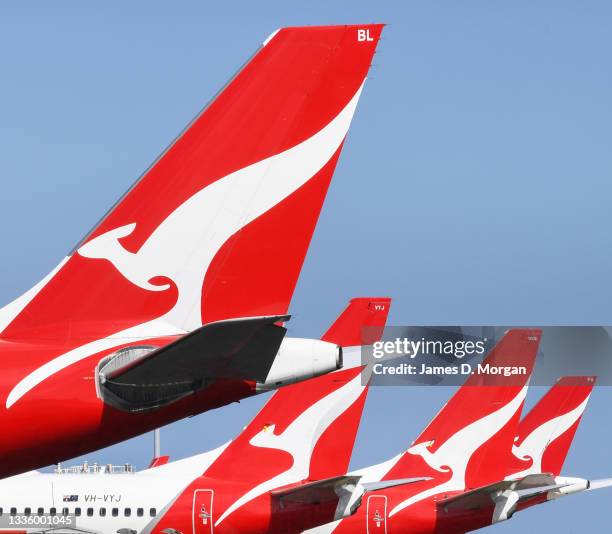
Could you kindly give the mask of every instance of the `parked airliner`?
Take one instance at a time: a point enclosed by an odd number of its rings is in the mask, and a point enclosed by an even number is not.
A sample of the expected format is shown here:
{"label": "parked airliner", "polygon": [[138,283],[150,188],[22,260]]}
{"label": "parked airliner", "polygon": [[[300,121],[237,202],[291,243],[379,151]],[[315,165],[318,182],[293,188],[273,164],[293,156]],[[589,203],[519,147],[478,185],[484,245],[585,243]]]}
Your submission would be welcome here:
{"label": "parked airliner", "polygon": [[34,288],[0,310],[0,428],[0,478],[59,462],[115,443],[179,419],[234,402],[254,394],[336,370],[343,364],[339,346],[326,340],[285,338],[290,302],[329,185],[359,99],[383,25],[364,25],[284,28],[271,35],[248,62],[62,262]]}
{"label": "parked airliner", "polygon": [[[360,477],[360,484],[391,484],[362,497],[362,502],[356,502],[354,515],[310,529],[307,534],[378,534],[395,533],[438,534],[461,534],[507,520],[518,510],[567,495],[610,486],[612,479],[594,480],[560,476],[561,469],[594,384],[594,377],[565,377],[554,386],[521,422],[520,418],[530,375],[540,341],[541,330],[510,330],[484,361],[492,366],[526,366],[530,371],[524,376],[505,377],[473,374],[406,451],[385,462],[350,473]],[[412,484],[392,485],[391,481],[401,479],[418,480]]]}
{"label": "parked airliner", "polygon": [[[152,532],[177,533],[239,532],[243,533],[296,532],[335,519],[336,509],[341,509],[355,493],[366,493],[375,488],[359,484],[355,478],[345,476],[367,393],[368,367],[360,366],[360,347],[352,346],[347,349],[347,357],[355,359],[357,365],[283,388],[276,392],[250,424],[232,441],[212,451],[170,463],[156,461],[154,467],[138,472],[96,466],[82,469],[61,469],[53,475],[33,472],[0,480],[0,524],[12,532],[38,532],[53,528],[53,532],[119,533],[123,534]],[[324,336],[341,346],[352,345],[359,338],[368,304],[382,299],[354,299],[347,312],[337,320]],[[381,309],[377,314],[384,319],[387,313]],[[313,498],[322,502],[319,506],[311,502]]]}

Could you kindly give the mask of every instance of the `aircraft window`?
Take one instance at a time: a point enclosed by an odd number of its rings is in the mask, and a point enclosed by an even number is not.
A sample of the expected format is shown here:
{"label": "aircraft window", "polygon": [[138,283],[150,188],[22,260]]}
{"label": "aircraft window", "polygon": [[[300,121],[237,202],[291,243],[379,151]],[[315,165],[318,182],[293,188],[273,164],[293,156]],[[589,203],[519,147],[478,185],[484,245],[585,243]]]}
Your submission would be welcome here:
{"label": "aircraft window", "polygon": [[77,516],[77,517],[81,516],[81,509],[82,508],[79,507],[75,508],[75,516]]}
{"label": "aircraft window", "polygon": [[37,511],[37,515],[39,515],[39,516],[44,514],[44,508],[38,508]]}
{"label": "aircraft window", "polygon": [[87,511],[87,515],[88,517],[92,517],[94,512],[93,508],[88,508]]}
{"label": "aircraft window", "polygon": [[156,515],[156,508],[150,508],[150,515],[151,517],[155,517]]}
{"label": "aircraft window", "polygon": [[11,516],[15,516],[17,512],[17,509],[13,507],[10,510],[10,514]]}
{"label": "aircraft window", "polygon": [[29,516],[31,513],[31,509],[30,507],[26,507],[24,510],[24,515]]}
{"label": "aircraft window", "polygon": [[62,511],[62,515],[64,516],[68,516],[69,514],[69,509],[67,508],[63,508]]}
{"label": "aircraft window", "polygon": [[138,517],[142,517],[144,514],[144,509],[142,508],[137,508],[137,515]]}
{"label": "aircraft window", "polygon": [[102,507],[101,509],[100,507],[99,513],[101,517],[105,517],[106,515],[106,508]]}
{"label": "aircraft window", "polygon": [[118,508],[112,508],[112,515],[113,517],[117,517],[118,515]]}
{"label": "aircraft window", "polygon": [[56,509],[57,508],[53,507],[49,509],[51,510],[50,511],[49,514],[53,516],[54,515],[56,514]]}
{"label": "aircraft window", "polygon": [[124,512],[125,517],[130,517],[131,513],[131,509],[130,508],[126,508],[125,507]]}

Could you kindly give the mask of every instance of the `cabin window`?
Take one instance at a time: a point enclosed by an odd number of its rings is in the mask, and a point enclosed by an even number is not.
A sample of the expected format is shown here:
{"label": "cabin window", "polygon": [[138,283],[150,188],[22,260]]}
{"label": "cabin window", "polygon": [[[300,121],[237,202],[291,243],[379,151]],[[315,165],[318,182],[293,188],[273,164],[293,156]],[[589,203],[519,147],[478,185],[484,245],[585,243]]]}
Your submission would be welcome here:
{"label": "cabin window", "polygon": [[142,517],[144,514],[144,509],[142,508],[137,508],[137,515],[138,517]]}
{"label": "cabin window", "polygon": [[17,512],[17,509],[13,507],[10,510],[10,514],[11,516],[15,516]]}
{"label": "cabin window", "polygon": [[31,509],[30,507],[26,507],[25,509],[24,507],[24,515],[29,516],[31,513]]}
{"label": "cabin window", "polygon": [[3,514],[3,509],[4,508],[0,507],[0,516],[4,515]]}
{"label": "cabin window", "polygon": [[87,511],[87,515],[88,517],[92,517],[94,513],[94,512],[93,508],[88,508]]}
{"label": "cabin window", "polygon": [[125,517],[130,517],[131,515],[131,510],[130,508],[126,508],[125,507],[124,512]]}
{"label": "cabin window", "polygon": [[156,515],[156,508],[150,508],[150,517],[155,517]]}
{"label": "cabin window", "polygon": [[50,512],[48,513],[52,516],[56,515],[56,509],[57,508],[54,507],[50,508]]}
{"label": "cabin window", "polygon": [[37,509],[37,515],[41,516],[42,515],[44,514],[44,507],[43,509],[42,507]]}
{"label": "cabin window", "polygon": [[99,514],[101,517],[105,517],[106,515],[106,508],[102,507],[101,509],[100,507]]}
{"label": "cabin window", "polygon": [[119,512],[118,513],[118,508],[112,508],[112,515],[113,517],[117,517]]}
{"label": "cabin window", "polygon": [[63,508],[62,511],[62,515],[64,516],[68,516],[69,514],[69,509],[67,508]]}

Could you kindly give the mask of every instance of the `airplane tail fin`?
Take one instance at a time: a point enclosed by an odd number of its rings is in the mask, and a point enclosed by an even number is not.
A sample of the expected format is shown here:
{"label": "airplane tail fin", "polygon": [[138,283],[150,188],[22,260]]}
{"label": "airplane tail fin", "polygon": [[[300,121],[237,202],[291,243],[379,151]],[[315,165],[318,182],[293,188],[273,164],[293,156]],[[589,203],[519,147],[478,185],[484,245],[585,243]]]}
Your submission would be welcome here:
{"label": "airplane tail fin", "polygon": [[367,386],[362,383],[361,368],[352,368],[334,372],[300,383],[287,386],[277,391],[253,420],[206,471],[207,477],[235,480],[248,484],[251,489],[246,492],[221,513],[217,524],[221,523],[232,512],[253,499],[284,486],[335,476],[346,473],[367,393]]}
{"label": "airplane tail fin", "polygon": [[509,330],[482,362],[483,368],[516,370],[519,374],[491,374],[475,370],[436,416],[408,450],[401,456],[384,477],[385,480],[419,476],[431,476],[436,486],[451,473],[462,486],[462,473],[466,488],[475,488],[504,478],[510,461],[511,447],[517,428],[530,376],[532,372],[541,336],[541,330],[523,329]]}
{"label": "airplane tail fin", "polygon": [[0,310],[0,336],[13,339],[59,339],[81,344],[129,330],[147,323],[150,338],[195,330],[202,325],[231,318],[285,315],[382,30],[382,24],[361,25],[284,28],[273,34],[234,77],[150,167],[52,274],[14,303]]}
{"label": "airplane tail fin", "polygon": [[[295,470],[285,483],[295,483],[302,480],[320,480],[346,474],[348,467],[367,393],[369,378],[363,366],[353,366],[278,390],[254,419],[230,445],[211,469],[224,473],[223,476],[257,480],[274,472],[280,472],[288,453],[293,456]],[[344,346],[360,343],[361,335],[365,328],[375,327],[375,333],[369,332],[368,342],[379,340],[386,321],[391,298],[353,298],[346,309],[321,340]]]}
{"label": "airplane tail fin", "polygon": [[[282,524],[272,524],[271,529],[298,531],[333,520],[338,509],[343,509],[344,497],[349,498],[352,494],[352,479],[345,477],[349,464],[368,390],[368,379],[363,366],[355,366],[287,386],[277,391],[254,418],[233,441],[227,445],[204,474],[207,478],[235,482],[248,489],[236,499],[215,501],[218,513],[215,525],[219,525],[234,511],[263,495],[270,494],[274,506],[282,507],[283,514],[273,514],[273,521],[280,520]],[[390,299],[364,299],[352,299],[347,310],[336,323],[338,328],[333,328],[323,337],[330,343],[355,342],[354,331],[359,332],[361,326],[374,324],[384,326],[380,319],[382,313],[385,319]],[[385,308],[364,313],[369,302],[384,302]],[[305,514],[295,513],[297,509],[308,508]]]}
{"label": "airplane tail fin", "polygon": [[[318,480],[345,474],[348,469],[367,393],[367,386],[370,380],[370,370],[360,365],[348,365],[345,360],[344,366],[347,371],[352,367],[361,370],[361,386],[366,385],[362,401],[353,406],[353,414],[347,415],[344,421],[338,420],[327,431],[312,452],[309,479]],[[322,337],[323,341],[336,344],[344,349],[346,360],[347,356],[346,351],[352,349],[359,353],[361,345],[374,343],[382,337],[391,304],[391,297],[358,297],[351,300],[346,308]]]}
{"label": "airplane tail fin", "polygon": [[509,466],[509,475],[504,479],[437,501],[438,519],[442,525],[450,523],[457,526],[463,521],[473,525],[473,514],[475,510],[491,510],[491,524],[510,519],[515,512],[550,500],[585,491],[612,486],[612,479],[590,480],[579,478],[559,476],[566,456],[595,383],[595,378],[588,376],[569,376],[562,378],[554,385],[519,423],[513,448],[513,456]]}
{"label": "airplane tail fin", "polygon": [[381,338],[387,319],[391,303],[391,298],[385,297],[361,297],[351,299],[347,307],[321,338],[324,341],[331,342],[343,347],[369,345]]}
{"label": "airplane tail fin", "polygon": [[509,478],[542,473],[549,473],[555,476],[559,476],[565,460],[596,381],[596,376],[567,376],[560,378],[557,382],[540,400],[520,422],[513,449],[514,456]]}

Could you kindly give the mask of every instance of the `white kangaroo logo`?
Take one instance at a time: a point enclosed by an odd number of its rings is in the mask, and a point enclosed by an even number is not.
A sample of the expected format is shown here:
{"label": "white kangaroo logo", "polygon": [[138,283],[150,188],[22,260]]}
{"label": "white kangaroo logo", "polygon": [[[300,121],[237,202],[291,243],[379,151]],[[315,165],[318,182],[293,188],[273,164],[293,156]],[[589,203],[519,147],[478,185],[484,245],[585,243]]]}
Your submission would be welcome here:
{"label": "white kangaroo logo", "polygon": [[326,165],[339,148],[347,133],[362,90],[363,83],[345,108],[320,131],[296,146],[225,176],[196,193],[182,204],[155,229],[137,253],[130,253],[118,241],[134,232],[135,223],[120,227],[94,238],[80,247],[77,252],[83,257],[108,260],[130,282],[149,291],[163,291],[169,288],[169,284],[155,285],[149,281],[155,277],[164,277],[173,281],[178,289],[178,299],[172,309],[163,316],[78,347],[47,362],[20,381],[8,395],[6,405],[8,409],[31,389],[55,373],[96,353],[116,346],[118,338],[137,341],[160,335],[178,335],[196,329],[203,324],[201,313],[201,292],[205,276],[210,264],[219,250],[228,239],[243,227],[275,206],[307,182]]}
{"label": "white kangaroo logo", "polygon": [[292,467],[248,491],[227,508],[215,524],[216,527],[229,515],[244,504],[269,491],[305,479],[308,475],[312,453],[318,441],[327,428],[357,400],[365,388],[361,383],[362,377],[359,373],[354,379],[312,405],[298,417],[280,434],[274,434],[275,425],[271,425],[254,436],[249,443],[255,447],[279,450],[289,453],[293,459]]}
{"label": "white kangaroo logo", "polygon": [[78,253],[83,257],[108,260],[130,282],[148,291],[162,291],[169,288],[169,284],[155,285],[149,281],[157,275],[172,280],[178,287],[178,302],[162,320],[188,331],[202,326],[200,301],[203,282],[210,263],[226,241],[242,228],[272,208],[298,189],[324,167],[339,148],[347,133],[361,92],[361,87],[347,105],[327,126],[297,146],[236,171],[212,183],[184,202],[159,225],[136,253],[128,252],[118,241],[134,232],[135,223],[118,228],[96,237],[79,248]]}
{"label": "white kangaroo logo", "polygon": [[572,410],[564,414],[549,420],[533,430],[522,442],[520,445],[513,445],[513,454],[522,461],[532,460],[532,465],[528,468],[520,472],[515,473],[507,478],[514,479],[528,475],[542,472],[542,462],[543,456],[548,446],[562,435],[573,426],[583,413],[590,397],[590,394],[582,403]]}
{"label": "white kangaroo logo", "polygon": [[453,435],[433,453],[428,448],[432,443],[419,443],[408,449],[407,453],[419,456],[432,468],[440,472],[451,472],[452,474],[449,480],[415,495],[403,501],[394,507],[389,514],[389,518],[407,507],[430,496],[443,492],[461,490],[465,489],[465,474],[469,461],[478,448],[500,431],[510,420],[520,408],[526,396],[527,386],[524,386],[513,400],[498,410],[470,424]]}

